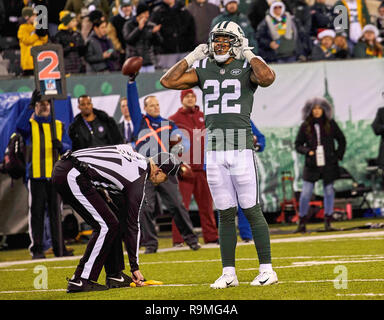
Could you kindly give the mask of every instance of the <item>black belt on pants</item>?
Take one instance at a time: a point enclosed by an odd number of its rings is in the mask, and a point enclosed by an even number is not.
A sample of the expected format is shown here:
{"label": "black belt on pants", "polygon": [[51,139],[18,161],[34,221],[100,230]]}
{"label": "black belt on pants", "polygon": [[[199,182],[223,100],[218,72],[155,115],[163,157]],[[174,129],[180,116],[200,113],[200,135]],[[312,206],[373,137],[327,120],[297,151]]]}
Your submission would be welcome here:
{"label": "black belt on pants", "polygon": [[[88,168],[89,168],[88,164],[77,159],[76,157],[72,156],[72,152],[73,151],[69,150],[60,158],[63,160],[71,160],[72,163],[74,167],[75,168],[82,174],[89,178],[88,172]],[[118,212],[119,210],[117,206],[113,203],[112,199],[111,199],[107,190],[101,187],[96,187],[96,189],[103,198],[110,206],[113,211]]]}

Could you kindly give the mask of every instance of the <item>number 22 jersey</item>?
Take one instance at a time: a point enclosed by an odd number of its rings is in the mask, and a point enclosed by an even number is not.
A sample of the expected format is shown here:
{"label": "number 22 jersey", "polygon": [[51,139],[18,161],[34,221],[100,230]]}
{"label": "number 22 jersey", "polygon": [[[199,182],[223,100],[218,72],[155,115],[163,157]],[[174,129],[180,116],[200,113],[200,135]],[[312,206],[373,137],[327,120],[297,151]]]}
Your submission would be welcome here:
{"label": "number 22 jersey", "polygon": [[198,85],[203,93],[203,108],[208,137],[207,150],[222,150],[253,149],[253,137],[250,119],[253,103],[253,95],[257,88],[257,84],[252,83],[250,79],[252,69],[249,63],[245,60],[234,60],[228,64],[218,64],[215,60],[208,58],[196,62],[193,66],[198,76]]}

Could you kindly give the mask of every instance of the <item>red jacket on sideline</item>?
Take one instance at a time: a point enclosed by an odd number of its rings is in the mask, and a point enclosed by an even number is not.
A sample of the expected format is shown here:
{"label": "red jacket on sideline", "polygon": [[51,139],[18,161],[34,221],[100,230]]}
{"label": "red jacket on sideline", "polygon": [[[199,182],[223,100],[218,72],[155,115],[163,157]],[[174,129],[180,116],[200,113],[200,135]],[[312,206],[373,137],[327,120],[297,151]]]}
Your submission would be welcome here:
{"label": "red jacket on sideline", "polygon": [[[186,151],[182,158],[188,159],[187,163],[190,165],[193,170],[204,170],[204,161],[205,129],[205,125],[204,116],[203,112],[201,112],[199,107],[195,106],[194,108],[188,108],[180,107],[176,113],[169,117],[179,128],[188,131],[190,142],[190,149]],[[196,160],[193,162],[193,150],[198,148],[197,143],[200,144],[200,160],[198,164],[196,164]],[[195,133],[195,138],[193,135],[193,129],[201,129],[200,133]]]}

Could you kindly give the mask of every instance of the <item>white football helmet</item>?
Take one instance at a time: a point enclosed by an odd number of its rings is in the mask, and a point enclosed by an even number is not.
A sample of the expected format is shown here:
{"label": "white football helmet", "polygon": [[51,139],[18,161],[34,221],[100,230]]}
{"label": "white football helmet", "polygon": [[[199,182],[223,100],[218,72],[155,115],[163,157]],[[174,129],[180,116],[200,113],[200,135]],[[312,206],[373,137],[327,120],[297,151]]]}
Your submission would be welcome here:
{"label": "white football helmet", "polygon": [[224,21],[215,25],[211,31],[209,35],[208,46],[209,50],[209,54],[211,57],[215,57],[214,46],[214,41],[216,37],[221,36],[226,36],[230,38],[230,48],[228,52],[230,56],[235,57],[236,53],[234,49],[242,47],[242,42],[245,35],[243,31],[239,25],[234,22],[230,21]]}

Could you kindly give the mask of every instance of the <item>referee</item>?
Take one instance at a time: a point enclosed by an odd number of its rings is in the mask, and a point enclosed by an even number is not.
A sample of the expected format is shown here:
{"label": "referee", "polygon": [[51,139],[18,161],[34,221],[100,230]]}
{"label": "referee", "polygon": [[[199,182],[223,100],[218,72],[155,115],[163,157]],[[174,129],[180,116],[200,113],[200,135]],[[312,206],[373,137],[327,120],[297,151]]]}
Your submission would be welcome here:
{"label": "referee", "polygon": [[[56,163],[53,174],[53,183],[60,195],[93,229],[92,235],[89,241],[84,254],[79,263],[73,276],[68,282],[67,292],[99,291],[114,287],[126,287],[133,281],[139,287],[145,279],[139,270],[138,257],[140,234],[139,215],[144,196],[144,187],[148,178],[155,186],[167,180],[177,183],[176,176],[181,164],[174,156],[168,153],[160,153],[151,158],[147,158],[135,152],[131,146],[125,144],[84,149],[67,153]],[[132,275],[132,279],[121,271],[124,269],[124,260],[119,233],[120,231],[127,250]],[[98,277],[104,265],[106,273],[106,286],[97,283]],[[109,194],[119,196],[118,208],[126,208],[125,213],[115,207]],[[121,204],[123,198],[125,203]]]}

